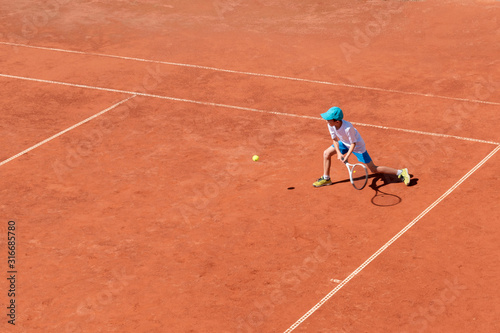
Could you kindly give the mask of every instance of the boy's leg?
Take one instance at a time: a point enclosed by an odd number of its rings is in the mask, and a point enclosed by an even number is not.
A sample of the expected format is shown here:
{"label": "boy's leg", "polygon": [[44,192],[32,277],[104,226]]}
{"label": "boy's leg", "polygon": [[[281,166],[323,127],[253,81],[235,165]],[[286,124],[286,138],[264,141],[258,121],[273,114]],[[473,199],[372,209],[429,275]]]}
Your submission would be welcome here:
{"label": "boy's leg", "polygon": [[382,166],[377,166],[372,162],[374,161],[370,161],[370,162],[366,164],[372,173],[380,173],[385,174],[398,175],[398,170],[390,167]]}
{"label": "boy's leg", "polygon": [[377,166],[375,165],[367,151],[363,152],[365,153],[354,153],[359,162],[366,164],[372,173],[377,173],[395,175],[399,175],[399,170],[392,168],[384,166]]}
{"label": "boy's leg", "polygon": [[335,148],[332,146],[330,146],[324,151],[323,156],[324,171],[323,175],[326,176],[330,176],[331,158],[332,156],[336,154]]}
{"label": "boy's leg", "polygon": [[407,168],[399,170],[390,167],[382,166],[377,166],[373,163],[372,159],[370,162],[366,164],[372,173],[379,173],[384,174],[395,175],[405,183],[405,185],[409,185],[410,181],[410,176]]}
{"label": "boy's leg", "polygon": [[329,176],[330,174],[331,158],[336,152],[334,147],[330,145],[330,147],[326,149],[323,153],[323,159],[324,171],[323,176],[313,183],[313,187],[318,187],[330,185],[332,184],[332,182]]}

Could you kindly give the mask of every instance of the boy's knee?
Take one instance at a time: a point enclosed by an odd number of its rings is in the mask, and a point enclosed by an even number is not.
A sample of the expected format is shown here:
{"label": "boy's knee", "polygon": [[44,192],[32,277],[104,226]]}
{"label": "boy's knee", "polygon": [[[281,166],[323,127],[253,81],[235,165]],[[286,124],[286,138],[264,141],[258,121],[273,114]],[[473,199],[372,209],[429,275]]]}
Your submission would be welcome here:
{"label": "boy's knee", "polygon": [[323,153],[324,158],[330,158],[334,153],[335,155],[335,151],[329,150],[331,149],[326,149]]}

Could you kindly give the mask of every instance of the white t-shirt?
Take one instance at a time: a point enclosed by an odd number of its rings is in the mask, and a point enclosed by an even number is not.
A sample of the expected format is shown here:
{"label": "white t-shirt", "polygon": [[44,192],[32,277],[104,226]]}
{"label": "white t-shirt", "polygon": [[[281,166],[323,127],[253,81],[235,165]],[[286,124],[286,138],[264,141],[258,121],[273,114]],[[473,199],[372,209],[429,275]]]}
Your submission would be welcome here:
{"label": "white t-shirt", "polygon": [[366,150],[365,143],[359,133],[351,123],[342,119],[342,123],[341,127],[337,130],[335,126],[330,126],[328,123],[328,127],[331,134],[332,139],[338,138],[338,140],[344,143],[347,148],[351,148],[350,147],[352,143],[356,143],[356,145],[353,152],[360,153],[364,153]]}

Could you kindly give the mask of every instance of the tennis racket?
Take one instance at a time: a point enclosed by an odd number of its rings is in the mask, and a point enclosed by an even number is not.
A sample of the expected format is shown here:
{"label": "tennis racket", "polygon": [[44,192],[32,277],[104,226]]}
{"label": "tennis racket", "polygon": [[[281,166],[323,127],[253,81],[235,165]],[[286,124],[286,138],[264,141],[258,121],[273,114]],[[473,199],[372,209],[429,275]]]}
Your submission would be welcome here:
{"label": "tennis racket", "polygon": [[362,164],[361,163],[351,164],[346,161],[344,161],[349,173],[350,181],[353,186],[356,190],[361,190],[366,186],[368,179],[368,172],[366,167]]}

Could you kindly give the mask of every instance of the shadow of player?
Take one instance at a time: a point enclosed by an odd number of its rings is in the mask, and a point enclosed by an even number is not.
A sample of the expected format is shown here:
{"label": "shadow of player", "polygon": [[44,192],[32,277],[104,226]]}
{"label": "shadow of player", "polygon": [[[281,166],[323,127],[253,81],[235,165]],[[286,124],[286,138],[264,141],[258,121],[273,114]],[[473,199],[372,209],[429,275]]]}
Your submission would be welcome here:
{"label": "shadow of player", "polygon": [[[371,185],[367,185],[376,191],[381,187],[385,186],[392,183],[401,183],[401,181],[398,177],[394,175],[378,174],[370,174],[368,177],[368,181],[369,183],[372,178]],[[332,185],[334,185],[344,183],[350,183],[350,178],[345,179],[333,182],[332,181]],[[418,181],[418,178],[412,178],[411,179],[410,182],[408,186],[412,186],[417,185]],[[380,180],[384,181],[381,185],[377,185],[377,182]],[[410,174],[411,177],[413,177],[414,176]]]}
{"label": "shadow of player", "polygon": [[[395,175],[380,174],[376,174],[372,177],[371,184],[368,186],[375,191],[375,195],[371,199],[372,204],[382,207],[387,207],[394,206],[400,203],[402,200],[399,196],[389,193],[385,191],[381,190],[381,188],[390,184],[397,183],[401,183],[401,180]],[[408,186],[415,186],[418,182],[418,178],[413,178],[413,175],[409,175],[412,177]],[[382,182],[379,184],[378,184],[380,180]]]}

